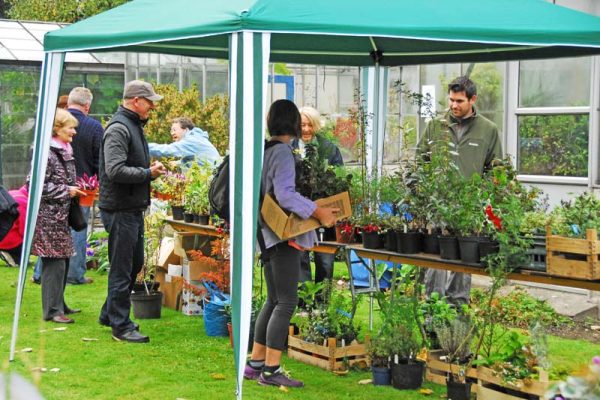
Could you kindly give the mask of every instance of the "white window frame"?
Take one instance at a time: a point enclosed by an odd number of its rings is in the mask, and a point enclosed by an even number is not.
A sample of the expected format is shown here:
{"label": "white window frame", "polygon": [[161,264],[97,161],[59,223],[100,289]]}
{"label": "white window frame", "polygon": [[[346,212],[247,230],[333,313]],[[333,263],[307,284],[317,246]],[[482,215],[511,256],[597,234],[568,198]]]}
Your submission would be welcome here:
{"label": "white window frame", "polygon": [[514,61],[508,62],[506,80],[507,84],[506,93],[505,121],[506,153],[512,155],[515,168],[518,164],[518,117],[530,115],[588,115],[589,119],[588,144],[588,177],[570,177],[539,175],[531,175],[519,174],[518,179],[527,183],[542,183],[561,184],[581,186],[600,186],[599,184],[591,184],[598,181],[598,157],[600,142],[598,138],[599,134],[598,129],[599,123],[598,100],[600,91],[598,87],[600,83],[599,72],[600,57],[592,57],[590,64],[590,81],[591,85],[589,106],[579,107],[518,107],[519,93],[519,82],[520,78],[519,69],[520,61]]}

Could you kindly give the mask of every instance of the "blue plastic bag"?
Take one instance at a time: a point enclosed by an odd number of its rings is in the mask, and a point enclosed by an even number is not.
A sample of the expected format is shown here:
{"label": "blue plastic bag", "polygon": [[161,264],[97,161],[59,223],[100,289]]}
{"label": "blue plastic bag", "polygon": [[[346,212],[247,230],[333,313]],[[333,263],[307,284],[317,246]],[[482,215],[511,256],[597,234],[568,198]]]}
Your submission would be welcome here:
{"label": "blue plastic bag", "polygon": [[229,317],[225,311],[225,306],[230,305],[230,296],[221,292],[211,281],[204,281],[203,284],[207,289],[211,299],[203,298],[204,306],[203,318],[205,329],[207,336],[228,336],[227,324],[229,321]]}

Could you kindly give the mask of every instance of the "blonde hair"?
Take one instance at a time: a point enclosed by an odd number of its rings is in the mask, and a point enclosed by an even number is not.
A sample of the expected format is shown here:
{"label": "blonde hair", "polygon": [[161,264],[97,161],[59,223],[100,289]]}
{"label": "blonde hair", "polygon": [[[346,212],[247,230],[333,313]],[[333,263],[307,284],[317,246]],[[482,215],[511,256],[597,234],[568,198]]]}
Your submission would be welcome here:
{"label": "blonde hair", "polygon": [[299,109],[300,114],[306,117],[309,121],[315,133],[319,131],[322,128],[321,117],[320,113],[314,108],[309,106],[305,106]]}
{"label": "blonde hair", "polygon": [[52,136],[56,136],[56,130],[60,129],[66,126],[70,126],[77,127],[78,125],[78,120],[71,114],[66,110],[57,107],[53,127]]}

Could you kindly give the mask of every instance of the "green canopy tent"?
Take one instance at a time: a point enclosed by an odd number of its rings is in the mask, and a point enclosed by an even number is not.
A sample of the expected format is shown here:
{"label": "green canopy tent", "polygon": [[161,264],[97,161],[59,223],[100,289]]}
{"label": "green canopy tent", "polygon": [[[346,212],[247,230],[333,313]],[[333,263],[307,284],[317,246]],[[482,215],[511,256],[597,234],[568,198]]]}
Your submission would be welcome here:
{"label": "green canopy tent", "polygon": [[[162,53],[230,59],[230,130],[232,229],[231,234],[233,318],[238,397],[242,394],[242,373],[248,336],[252,274],[250,266],[253,260],[262,159],[262,142],[264,137],[265,91],[268,62],[285,62],[359,66],[368,67],[366,81],[372,82],[371,109],[377,116],[384,97],[382,93],[386,66],[430,63],[545,58],[600,54],[600,18],[550,4],[541,0],[466,0],[460,3],[441,0],[374,0],[366,2],[355,0],[304,1],[266,0],[233,0],[222,2],[207,0],[135,0],[114,9],[46,35],[44,42],[45,55],[37,114],[27,226],[16,301],[10,359],[14,358],[19,311],[26,275],[26,269],[45,170],[51,129],[64,53],[76,51],[124,51]],[[383,132],[383,119],[379,118],[377,132]],[[372,142],[381,144],[381,139],[374,137]]]}

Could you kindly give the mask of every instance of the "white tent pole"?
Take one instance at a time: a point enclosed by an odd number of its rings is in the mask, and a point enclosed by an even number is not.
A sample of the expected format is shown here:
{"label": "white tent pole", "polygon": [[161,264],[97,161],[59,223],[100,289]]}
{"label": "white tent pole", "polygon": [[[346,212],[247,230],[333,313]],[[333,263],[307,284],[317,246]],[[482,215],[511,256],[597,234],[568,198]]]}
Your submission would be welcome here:
{"label": "white tent pole", "polygon": [[263,156],[265,95],[267,88],[268,65],[270,44],[270,34],[245,32],[232,34],[230,45],[230,69],[231,73],[230,130],[230,193],[231,239],[230,243],[232,295],[232,318],[234,342],[234,354],[236,365],[236,394],[238,399],[242,399],[243,372],[246,361],[252,302],[252,284],[256,237],[257,211]]}
{"label": "white tent pole", "polygon": [[366,138],[367,149],[366,162],[367,172],[369,176],[375,172],[380,177],[383,164],[383,153],[387,111],[387,93],[388,71],[387,67],[374,66],[362,69],[362,94],[366,102],[368,119],[367,117]]}
{"label": "white tent pole", "polygon": [[16,344],[20,311],[26,278],[28,262],[40,203],[48,156],[54,117],[58,96],[64,57],[64,53],[58,53],[46,52],[44,58],[42,66],[35,129],[33,154],[30,173],[29,192],[25,229],[21,257],[11,340],[9,360],[13,362]]}

